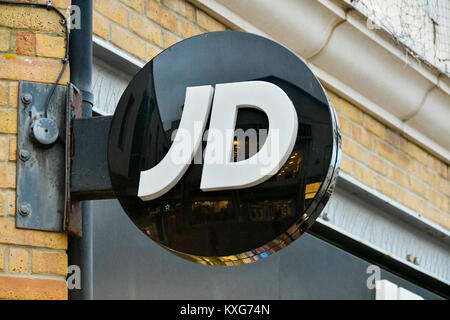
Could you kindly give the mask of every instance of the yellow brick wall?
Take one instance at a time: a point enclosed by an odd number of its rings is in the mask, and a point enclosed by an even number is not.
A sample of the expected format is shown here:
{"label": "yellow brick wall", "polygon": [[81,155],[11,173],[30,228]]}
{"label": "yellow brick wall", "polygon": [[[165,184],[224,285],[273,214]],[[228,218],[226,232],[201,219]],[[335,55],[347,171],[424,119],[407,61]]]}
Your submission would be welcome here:
{"label": "yellow brick wall", "polygon": [[[450,195],[450,169],[446,164],[392,130],[347,101],[328,91],[334,105],[338,112],[343,138],[343,151],[342,170],[368,186],[386,195],[434,222],[450,229],[449,199]],[[157,53],[184,38],[209,31],[225,30],[229,28],[211,17],[185,0],[94,0],[94,34],[108,41],[119,48],[143,61],[151,60]]]}
{"label": "yellow brick wall", "polygon": [[226,26],[212,18],[202,11],[186,1],[182,0],[94,0],[94,34],[108,41],[119,48],[143,61],[148,61],[164,49],[185,38],[209,31],[227,30]]}
{"label": "yellow brick wall", "polygon": [[[61,59],[65,51],[65,41],[64,28],[59,24],[60,18],[55,12],[40,8],[0,5],[0,299],[67,299],[68,292],[65,279],[67,270],[67,236],[63,234],[16,229],[15,225],[16,149],[18,90],[18,80],[51,83],[55,81],[62,67]],[[70,0],[54,0],[53,4],[65,11],[70,5]],[[62,85],[69,80],[69,67],[61,80]],[[29,1],[45,3],[45,0]]]}
{"label": "yellow brick wall", "polygon": [[366,185],[384,194],[416,212],[422,216],[450,230],[450,209],[449,205],[450,193],[450,167],[426,151],[376,120],[347,101],[328,91],[329,94],[338,113],[343,139],[343,155],[341,170],[349,174]]}

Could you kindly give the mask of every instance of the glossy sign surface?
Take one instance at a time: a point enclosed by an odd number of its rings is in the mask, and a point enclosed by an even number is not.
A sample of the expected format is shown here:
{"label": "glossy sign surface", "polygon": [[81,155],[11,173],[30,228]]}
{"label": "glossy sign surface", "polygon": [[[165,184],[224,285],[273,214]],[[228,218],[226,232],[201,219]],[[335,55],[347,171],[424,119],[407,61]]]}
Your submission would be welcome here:
{"label": "glossy sign surface", "polygon": [[[334,187],[340,160],[340,137],[334,110],[318,80],[304,63],[296,55],[273,41],[251,34],[231,31],[204,34],[185,40],[165,50],[142,68],[130,83],[119,102],[113,118],[109,139],[108,158],[111,180],[116,195],[125,211],[138,228],[159,244],[182,257],[199,263],[215,265],[233,265],[252,262],[275,253],[297,238],[313,223],[324,207]],[[202,192],[200,185],[203,164],[193,161],[179,182],[169,191],[160,197],[149,201],[143,201],[137,196],[140,172],[153,168],[165,157],[172,143],[172,134],[178,127],[182,115],[187,87],[212,85],[246,81],[263,81],[273,83],[286,93],[294,105],[298,118],[298,129],[294,148],[288,159],[274,176],[261,184],[245,189]],[[268,129],[268,119],[262,111],[244,108],[239,110],[236,122],[236,129]],[[246,157],[251,156],[245,141],[234,145],[235,153],[240,148],[246,148]],[[205,139],[198,151],[203,152],[207,144]]]}

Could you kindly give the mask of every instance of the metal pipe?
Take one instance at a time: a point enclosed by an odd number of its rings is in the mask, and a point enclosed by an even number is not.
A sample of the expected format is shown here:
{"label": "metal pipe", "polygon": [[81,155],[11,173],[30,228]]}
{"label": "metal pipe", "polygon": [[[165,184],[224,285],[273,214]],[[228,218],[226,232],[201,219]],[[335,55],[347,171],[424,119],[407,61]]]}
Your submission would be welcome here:
{"label": "metal pipe", "polygon": [[[83,95],[82,112],[82,117],[92,117],[93,95],[91,91],[92,77],[92,46],[93,4],[92,0],[72,0],[72,5],[80,7],[80,28],[71,30],[69,58],[71,70],[71,81],[77,88],[81,90]],[[74,299],[93,300],[93,229],[92,204],[90,201],[82,202],[82,238],[77,238],[69,237],[69,246],[68,251],[69,265],[79,265],[81,272],[81,289],[73,289],[69,291],[69,299]]]}
{"label": "metal pipe", "polygon": [[92,41],[93,19],[92,6],[92,0],[72,0],[72,5],[80,8],[80,29],[72,29],[70,37],[70,45],[69,58],[71,69],[70,79],[75,86],[83,92],[83,117],[92,117],[93,95],[91,91],[92,77],[92,54],[93,50]]}

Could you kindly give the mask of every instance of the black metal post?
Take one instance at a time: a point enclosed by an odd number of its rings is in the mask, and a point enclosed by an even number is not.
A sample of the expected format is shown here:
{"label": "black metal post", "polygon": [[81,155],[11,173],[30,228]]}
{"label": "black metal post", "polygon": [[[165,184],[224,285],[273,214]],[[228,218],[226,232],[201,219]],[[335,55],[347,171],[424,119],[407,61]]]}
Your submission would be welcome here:
{"label": "black metal post", "polygon": [[[72,5],[80,8],[80,29],[71,29],[69,58],[71,73],[71,81],[76,87],[82,91],[83,98],[82,109],[82,118],[88,118],[92,116],[93,96],[91,92],[92,74],[92,44],[93,4],[92,0],[72,0]],[[82,227],[83,237],[78,239],[69,237],[69,246],[68,251],[69,261],[69,265],[79,265],[81,272],[81,289],[75,289],[69,290],[69,299],[93,299],[93,242],[92,204],[89,200],[82,203]]]}

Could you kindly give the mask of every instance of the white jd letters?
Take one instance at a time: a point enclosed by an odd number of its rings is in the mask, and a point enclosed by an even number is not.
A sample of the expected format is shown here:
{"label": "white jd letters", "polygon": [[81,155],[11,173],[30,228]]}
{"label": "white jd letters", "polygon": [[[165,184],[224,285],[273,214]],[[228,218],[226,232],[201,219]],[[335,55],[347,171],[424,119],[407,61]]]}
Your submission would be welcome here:
{"label": "white jd letters", "polygon": [[[156,199],[170,190],[181,179],[188,167],[196,151],[202,140],[203,132],[205,128],[208,117],[214,90],[212,86],[202,86],[198,87],[188,87],[186,91],[186,97],[181,121],[174,140],[173,144],[164,158],[156,166],[151,169],[141,172],[140,177],[138,193],[138,197],[145,201]],[[199,123],[203,124],[199,131],[194,127]],[[182,157],[181,161],[172,161],[173,158]],[[180,151],[174,145],[180,146],[180,142],[182,147]],[[186,140],[190,140],[190,144],[185,144]]]}
{"label": "white jd letters", "polygon": [[[201,142],[211,106],[211,102],[214,94],[214,100],[211,113],[209,132],[221,132],[225,141],[219,141],[209,134],[206,149],[200,188],[204,191],[210,191],[247,188],[261,183],[273,176],[286,161],[292,151],[297,136],[298,124],[296,111],[290,99],[282,89],[272,83],[260,81],[217,84],[214,92],[213,86],[187,87],[184,108],[180,124],[171,147],[161,162],[151,169],[141,172],[139,184],[138,195],[142,200],[146,201],[158,198],[167,192],[181,179],[191,162]],[[248,159],[236,162],[232,162],[234,134],[238,109],[243,107],[248,108],[254,108],[265,112],[269,121],[269,133],[263,146],[259,151]]]}

